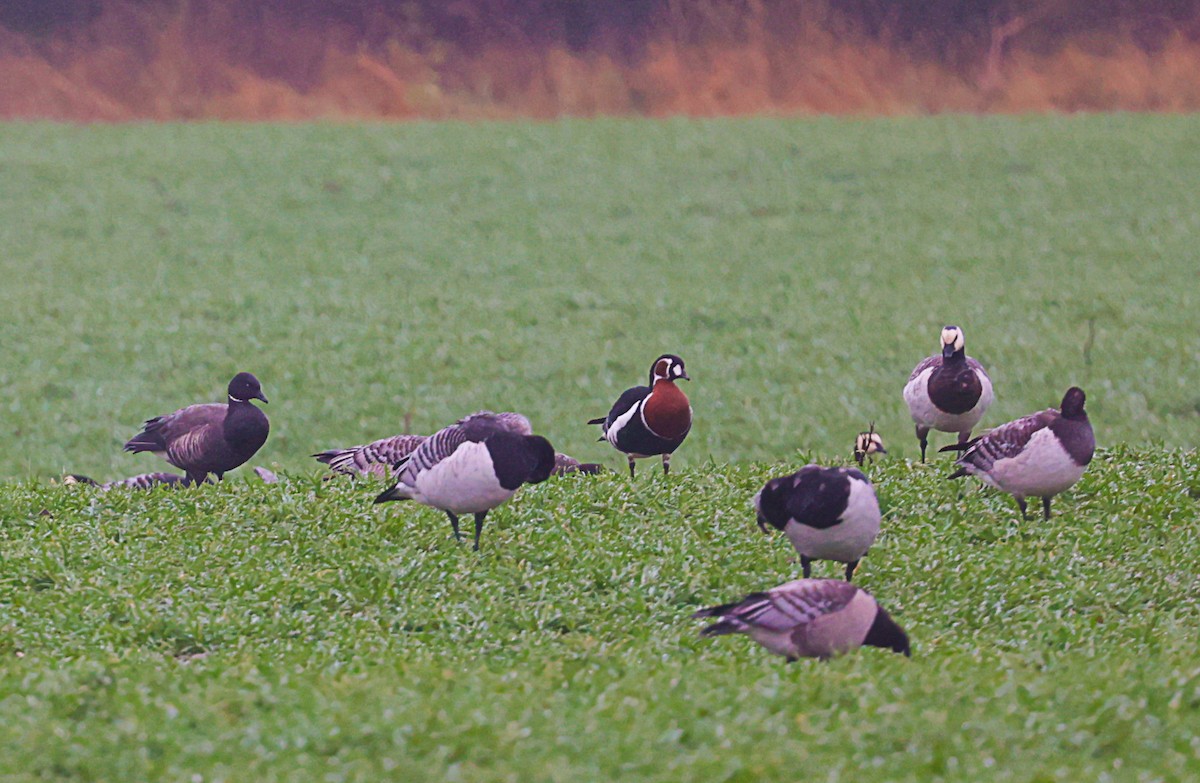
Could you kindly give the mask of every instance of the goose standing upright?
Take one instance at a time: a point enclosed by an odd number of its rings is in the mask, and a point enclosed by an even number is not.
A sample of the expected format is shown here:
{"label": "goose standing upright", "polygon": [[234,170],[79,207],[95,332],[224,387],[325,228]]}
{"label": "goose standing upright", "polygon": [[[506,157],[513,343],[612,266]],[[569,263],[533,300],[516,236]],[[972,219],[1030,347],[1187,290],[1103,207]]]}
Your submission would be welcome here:
{"label": "goose standing upright", "polygon": [[682,359],[674,354],[663,354],[655,360],[650,369],[649,385],[633,387],[622,393],[606,417],[595,418],[588,421],[589,425],[599,424],[602,428],[602,440],[606,440],[615,448],[627,456],[631,479],[635,474],[635,460],[661,455],[664,475],[669,474],[671,454],[684,442],[692,423],[692,410],[686,394],[675,384],[679,380],[690,380]]}
{"label": "goose standing upright", "polygon": [[921,448],[921,461],[925,462],[930,429],[958,434],[960,443],[965,443],[993,400],[993,389],[987,372],[979,362],[965,354],[965,344],[962,330],[958,326],[949,325],[943,328],[941,335],[942,350],[940,355],[929,356],[916,365],[903,391]]}
{"label": "goose standing upright", "polygon": [[269,435],[269,423],[265,414],[249,401],[255,399],[267,402],[257,378],[250,373],[240,372],[228,384],[228,403],[196,404],[146,421],[143,430],[124,444],[124,450],[136,453],[150,451],[186,472],[188,484],[203,483],[211,472],[222,480],[224,473],[245,463],[261,448]]}
{"label": "goose standing upright", "polygon": [[375,503],[410,499],[445,512],[450,519],[456,539],[461,540],[458,516],[465,513],[475,514],[474,549],[478,551],[483,522],[488,512],[508,500],[523,483],[540,483],[549,477],[555,466],[555,450],[544,437],[532,435],[528,419],[521,415],[481,412],[467,417],[429,436],[402,463],[395,466],[396,483],[376,498]]}
{"label": "goose standing upright", "polygon": [[1081,388],[1071,386],[1064,395],[1059,409],[1050,408],[1007,423],[966,444],[944,447],[942,451],[959,450],[965,452],[956,460],[960,468],[947,478],[952,479],[974,474],[988,485],[1010,494],[1016,499],[1023,518],[1027,518],[1026,497],[1042,497],[1044,519],[1050,519],[1051,498],[1072,486],[1080,479],[1095,453],[1094,433],[1085,408],[1086,395]]}

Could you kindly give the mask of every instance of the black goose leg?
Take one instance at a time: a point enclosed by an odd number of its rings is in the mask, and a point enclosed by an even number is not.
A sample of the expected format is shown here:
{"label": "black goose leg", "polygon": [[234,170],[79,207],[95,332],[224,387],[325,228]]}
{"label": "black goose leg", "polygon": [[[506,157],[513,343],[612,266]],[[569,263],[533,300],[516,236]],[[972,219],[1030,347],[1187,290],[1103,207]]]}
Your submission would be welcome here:
{"label": "black goose leg", "polygon": [[475,513],[475,527],[474,550],[479,552],[480,546],[480,538],[484,520],[487,514],[487,511]]}
{"label": "black goose leg", "polygon": [[455,537],[457,541],[461,541],[461,534],[460,534],[458,517],[450,511],[445,512],[450,519]]}
{"label": "black goose leg", "polygon": [[662,459],[664,475],[669,475],[671,454],[667,453],[662,455]]}
{"label": "black goose leg", "polygon": [[1051,513],[1050,511],[1051,505],[1051,496],[1046,496],[1042,498],[1043,505],[1044,519],[1048,521],[1051,517]]}
{"label": "black goose leg", "polygon": [[186,470],[186,479],[184,484],[194,486],[199,485],[205,482],[207,478],[207,473],[203,472],[197,472],[189,470]]}
{"label": "black goose leg", "polygon": [[1028,520],[1027,511],[1027,502],[1023,497],[1017,496],[1016,499],[1020,509],[1022,516],[1023,520]]}
{"label": "black goose leg", "polygon": [[927,438],[929,432],[929,428],[924,428],[918,425],[916,428],[916,435],[919,441],[921,450],[921,462],[925,464],[926,458],[926,452],[928,443]]}
{"label": "black goose leg", "polygon": [[635,478],[635,458],[632,456],[627,456],[631,479]]}
{"label": "black goose leg", "polygon": [[811,566],[812,560],[808,557],[804,555],[801,555],[801,562],[803,578],[810,578],[811,572]]}
{"label": "black goose leg", "polygon": [[218,481],[223,481],[224,472],[220,472],[216,472],[215,474]]}
{"label": "black goose leg", "polygon": [[845,576],[846,581],[848,582],[852,581],[852,577],[860,561],[856,560],[851,562],[846,565]]}

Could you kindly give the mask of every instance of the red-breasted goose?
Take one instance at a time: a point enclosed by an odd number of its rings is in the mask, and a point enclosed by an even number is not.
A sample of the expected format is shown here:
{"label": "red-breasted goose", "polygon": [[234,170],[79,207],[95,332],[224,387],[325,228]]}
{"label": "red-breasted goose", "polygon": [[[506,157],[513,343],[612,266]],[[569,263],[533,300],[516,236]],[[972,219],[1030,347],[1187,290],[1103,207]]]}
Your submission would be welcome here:
{"label": "red-breasted goose", "polygon": [[682,359],[676,355],[664,354],[656,359],[650,369],[649,385],[633,387],[622,393],[606,417],[595,418],[588,421],[588,425],[597,424],[602,426],[602,440],[606,440],[615,448],[627,456],[631,477],[635,475],[635,460],[661,455],[664,473],[668,475],[671,456],[686,438],[692,423],[692,410],[686,394],[675,383],[679,380],[690,380]]}

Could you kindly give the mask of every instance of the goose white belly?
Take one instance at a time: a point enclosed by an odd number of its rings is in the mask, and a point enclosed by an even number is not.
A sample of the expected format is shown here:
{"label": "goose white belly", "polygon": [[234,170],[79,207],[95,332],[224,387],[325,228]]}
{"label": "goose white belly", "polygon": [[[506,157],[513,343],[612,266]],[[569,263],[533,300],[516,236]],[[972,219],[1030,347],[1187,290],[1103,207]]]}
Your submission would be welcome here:
{"label": "goose white belly", "polygon": [[830,560],[847,563],[860,559],[875,540],[880,529],[881,517],[877,499],[871,486],[860,481],[851,480],[846,510],[841,515],[842,521],[828,528],[820,529],[790,521],[785,527],[784,532],[798,553],[813,559]]}
{"label": "goose white belly", "polygon": [[1047,497],[1060,493],[1075,484],[1082,476],[1087,466],[1075,464],[1050,428],[1044,428],[1034,433],[1022,451],[1015,457],[997,460],[987,473],[973,471],[987,484],[1011,494],[1023,496]]}
{"label": "goose white belly", "polygon": [[418,474],[413,485],[412,498],[418,502],[457,514],[477,513],[489,510],[508,500],[516,491],[501,487],[494,471],[490,454],[485,444],[470,442],[462,445],[449,456],[431,468]]}
{"label": "goose white belly", "polygon": [[914,423],[942,432],[961,433],[974,429],[993,400],[993,391],[991,383],[986,374],[977,372],[982,388],[980,396],[974,407],[961,414],[948,413],[937,408],[932,401],[928,392],[928,382],[934,368],[927,368],[905,386],[903,396],[908,406]]}

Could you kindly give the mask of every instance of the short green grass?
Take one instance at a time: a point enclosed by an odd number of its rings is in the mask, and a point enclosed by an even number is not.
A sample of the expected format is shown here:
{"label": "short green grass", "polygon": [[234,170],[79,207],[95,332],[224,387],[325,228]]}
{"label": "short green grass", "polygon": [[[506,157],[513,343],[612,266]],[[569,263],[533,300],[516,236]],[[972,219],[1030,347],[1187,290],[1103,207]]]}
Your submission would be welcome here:
{"label": "short green grass", "polygon": [[[0,126],[0,477],[0,780],[100,780],[1186,780],[1200,776],[1200,557],[1197,452],[1200,412],[1196,359],[1200,357],[1200,117],[1101,117],[567,122],[548,124],[347,126]],[[912,660],[870,649],[829,663],[785,664],[743,638],[697,639],[693,609],[782,582],[799,572],[786,541],[758,533],[747,503],[763,481],[812,459],[845,462],[854,434],[874,418],[893,454],[870,469],[886,511],[885,532],[856,577],[911,631]],[[949,460],[919,467],[899,388],[947,321],[963,324],[971,352],[990,366],[999,396],[985,426],[1055,403],[1070,383],[1084,386],[1103,451],[1049,523],[1019,520],[1011,498],[944,479]],[[619,469],[596,479],[565,477],[525,490],[488,520],[481,554],[453,542],[444,515],[412,505],[372,506],[377,483],[321,480],[308,453],[401,431],[406,415],[424,432],[480,407],[521,409],[563,450]],[[267,486],[240,471],[220,486],[138,493],[48,484],[66,470],[110,478],[163,467],[118,449],[143,418],[189,402],[219,399],[229,375],[254,370],[271,398],[272,437],[255,462],[283,470],[284,483]],[[665,350],[687,359],[697,423],[668,480],[648,462],[635,482],[583,421],[599,414]]]}
{"label": "short green grass", "polygon": [[[550,779],[729,780],[1186,780],[1200,774],[1200,567],[1200,539],[1195,536],[1200,463],[1195,452],[1149,452],[1120,448],[1102,452],[1076,489],[1059,498],[1053,520],[1022,522],[1008,497],[943,480],[947,467],[889,460],[871,468],[886,514],[885,531],[856,576],[910,630],[913,659],[871,649],[831,662],[786,664],[741,637],[699,639],[691,611],[797,576],[796,557],[784,538],[759,533],[747,501],[762,482],[792,465],[700,466],[669,477],[565,477],[525,490],[488,521],[481,554],[454,542],[443,514],[413,505],[372,506],[375,483],[294,479],[272,486],[234,478],[217,487],[145,493],[12,484],[0,488],[7,523],[0,529],[0,695],[0,779],[181,780],[546,780]],[[841,573],[836,564],[818,563],[820,575]]]}
{"label": "short green grass", "polygon": [[1085,387],[1101,441],[1195,446],[1200,439],[1200,283],[1200,117],[1092,117],[848,120],[578,121],[544,124],[337,126],[0,126],[0,346],[0,477],[45,477],[68,471],[111,477],[158,468],[158,461],[118,449],[145,418],[194,401],[218,400],[234,371],[253,370],[264,382],[275,430],[259,460],[292,470],[309,469],[314,450],[397,433],[410,413],[414,430],[429,431],[482,406],[523,410],[560,449],[591,461],[611,456],[582,422],[604,413],[622,389],[644,380],[653,357],[670,350],[687,360],[697,422],[678,465],[775,458],[798,450],[847,454],[855,433],[873,419],[897,453],[912,456],[916,445],[899,392],[915,362],[937,349],[943,323],[963,325],[969,350],[990,367],[999,396],[985,426],[1054,404],[1072,382]]}

